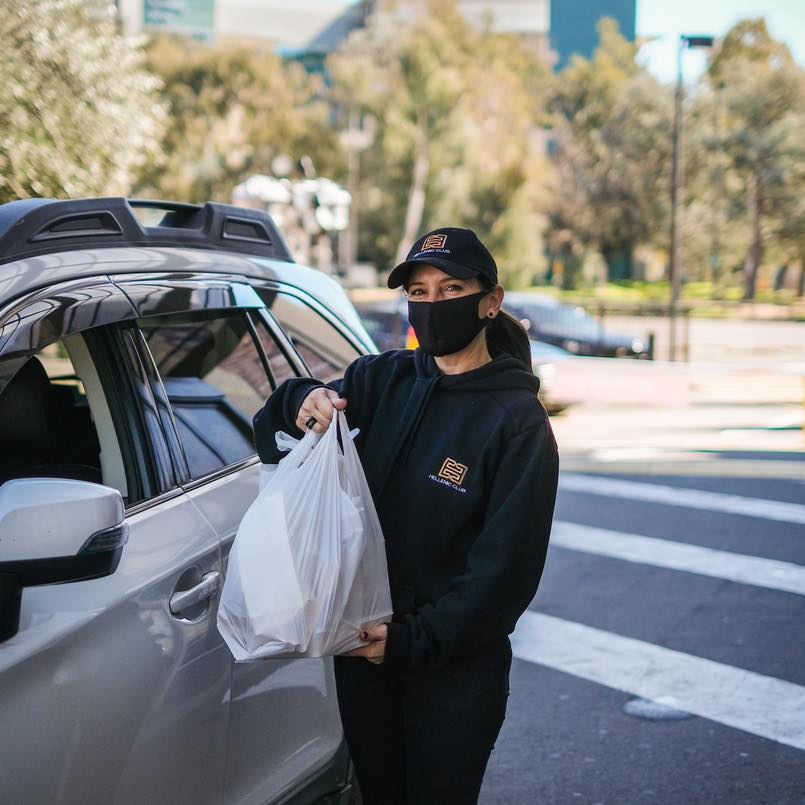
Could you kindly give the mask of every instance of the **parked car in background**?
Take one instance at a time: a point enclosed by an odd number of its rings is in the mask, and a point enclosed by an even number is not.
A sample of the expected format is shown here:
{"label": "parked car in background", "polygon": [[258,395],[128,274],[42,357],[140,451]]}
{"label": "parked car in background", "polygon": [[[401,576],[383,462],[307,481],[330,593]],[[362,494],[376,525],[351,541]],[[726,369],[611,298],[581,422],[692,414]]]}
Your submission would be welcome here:
{"label": "parked car in background", "polygon": [[[238,523],[257,493],[260,464],[252,440],[251,419],[277,384],[294,376],[339,377],[348,363],[375,348],[339,284],[321,273],[294,263],[270,218],[263,213],[217,204],[200,206],[110,198],[75,201],[26,200],[0,206],[0,713],[0,800],[10,803],[146,803],[150,805],[347,802],[352,774],[338,713],[331,659],[272,660],[235,664],[216,627],[217,600]],[[155,226],[142,226],[135,214],[142,209],[160,215]]]}
{"label": "parked car in background", "polygon": [[398,349],[414,349],[418,345],[413,329],[408,321],[406,297],[396,294],[394,298],[368,302],[355,302],[354,306],[365,328],[381,352]]}
{"label": "parked car in background", "polygon": [[519,319],[529,321],[528,331],[530,336],[539,341],[555,345],[573,354],[587,356],[649,358],[648,344],[642,338],[622,335],[605,330],[599,322],[582,308],[565,305],[548,296],[527,292],[507,292],[503,307]]}
{"label": "parked car in background", "polygon": [[548,412],[552,414],[560,413],[576,401],[564,398],[556,387],[557,373],[561,371],[562,364],[575,359],[572,354],[558,347],[530,338],[530,347],[533,371],[540,378],[540,396]]}

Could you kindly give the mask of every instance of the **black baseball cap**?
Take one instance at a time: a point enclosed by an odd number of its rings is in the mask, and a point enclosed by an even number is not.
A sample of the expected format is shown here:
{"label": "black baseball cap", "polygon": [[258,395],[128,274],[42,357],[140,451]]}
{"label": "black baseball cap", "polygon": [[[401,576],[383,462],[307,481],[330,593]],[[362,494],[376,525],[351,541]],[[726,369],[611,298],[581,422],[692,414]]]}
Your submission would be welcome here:
{"label": "black baseball cap", "polygon": [[498,282],[497,267],[494,258],[472,230],[460,228],[447,227],[434,230],[419,238],[414,244],[408,254],[406,260],[395,267],[390,274],[387,283],[389,288],[396,288],[406,284],[412,267],[423,264],[435,266],[451,276],[461,279],[469,279],[475,277],[485,278],[495,286]]}

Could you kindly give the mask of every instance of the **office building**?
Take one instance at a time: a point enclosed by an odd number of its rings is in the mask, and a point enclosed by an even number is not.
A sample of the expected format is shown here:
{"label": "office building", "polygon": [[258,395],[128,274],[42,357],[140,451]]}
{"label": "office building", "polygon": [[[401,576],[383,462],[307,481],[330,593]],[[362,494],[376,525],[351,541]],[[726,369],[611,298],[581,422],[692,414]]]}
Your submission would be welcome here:
{"label": "office building", "polygon": [[[320,70],[328,54],[337,49],[352,31],[364,25],[368,14],[375,10],[388,11],[403,22],[414,18],[423,4],[418,0],[117,0],[121,21],[126,32],[161,31],[183,34],[205,41],[238,41],[255,43],[272,48],[282,55],[299,60],[312,70]],[[635,39],[636,0],[456,0],[458,7],[469,21],[479,27],[516,36],[530,48],[560,69],[566,65],[574,52],[589,58],[598,44],[597,23],[605,16],[614,17],[626,38]]]}
{"label": "office building", "polygon": [[550,44],[556,60],[555,68],[560,70],[566,66],[574,54],[578,54],[586,58],[590,58],[598,44],[597,25],[602,18],[611,17],[617,22],[621,32],[626,38],[633,41],[635,37],[636,11],[636,0],[550,0]]}

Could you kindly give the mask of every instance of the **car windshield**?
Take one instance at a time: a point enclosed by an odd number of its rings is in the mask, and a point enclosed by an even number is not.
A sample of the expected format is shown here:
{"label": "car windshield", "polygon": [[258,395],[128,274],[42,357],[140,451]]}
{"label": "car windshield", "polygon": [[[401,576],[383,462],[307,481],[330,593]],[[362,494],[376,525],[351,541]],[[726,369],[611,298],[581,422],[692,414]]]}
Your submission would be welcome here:
{"label": "car windshield", "polygon": [[556,334],[571,338],[599,338],[602,328],[595,319],[590,316],[580,307],[573,307],[566,305],[555,305],[537,304],[525,302],[514,305],[510,307],[511,312],[519,318],[527,318],[531,323],[530,334],[535,335],[541,332]]}
{"label": "car windshield", "polygon": [[600,331],[600,327],[596,321],[591,317],[580,307],[571,308],[563,306],[557,310],[556,321],[560,326],[571,328],[577,332],[585,334],[598,335]]}

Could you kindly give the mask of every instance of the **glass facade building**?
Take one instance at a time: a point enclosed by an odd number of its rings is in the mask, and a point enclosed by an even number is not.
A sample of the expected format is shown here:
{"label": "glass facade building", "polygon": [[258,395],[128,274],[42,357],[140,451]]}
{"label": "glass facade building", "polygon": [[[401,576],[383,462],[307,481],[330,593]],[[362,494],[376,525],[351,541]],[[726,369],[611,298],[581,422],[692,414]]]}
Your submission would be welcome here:
{"label": "glass facade building", "polygon": [[636,0],[553,0],[550,4],[550,42],[557,59],[555,69],[559,70],[566,66],[572,55],[576,53],[586,58],[590,58],[598,43],[597,25],[602,18],[610,17],[616,20],[621,31],[628,40],[635,40],[636,12]]}

